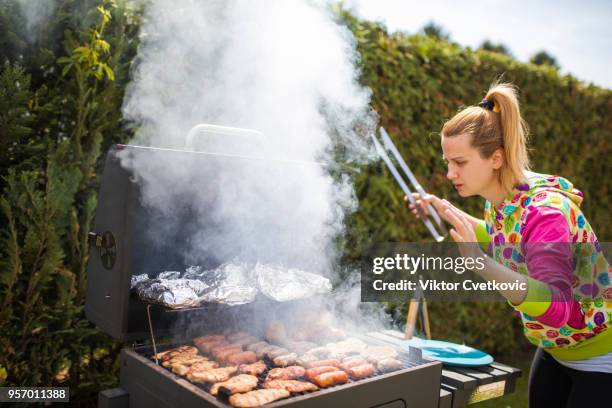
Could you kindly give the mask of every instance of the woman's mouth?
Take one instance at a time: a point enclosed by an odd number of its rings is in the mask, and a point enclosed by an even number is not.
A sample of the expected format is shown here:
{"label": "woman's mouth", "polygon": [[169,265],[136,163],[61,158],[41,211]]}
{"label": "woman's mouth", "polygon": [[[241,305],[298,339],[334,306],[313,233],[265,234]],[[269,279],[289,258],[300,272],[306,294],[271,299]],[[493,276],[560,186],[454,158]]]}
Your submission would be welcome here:
{"label": "woman's mouth", "polygon": [[454,186],[457,190],[461,188],[463,185],[464,184],[454,184]]}

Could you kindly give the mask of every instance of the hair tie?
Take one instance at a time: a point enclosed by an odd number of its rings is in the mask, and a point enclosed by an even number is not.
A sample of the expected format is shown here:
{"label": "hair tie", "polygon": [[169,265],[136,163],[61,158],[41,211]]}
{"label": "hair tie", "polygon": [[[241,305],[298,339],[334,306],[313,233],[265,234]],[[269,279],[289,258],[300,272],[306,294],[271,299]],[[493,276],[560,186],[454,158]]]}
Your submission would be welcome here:
{"label": "hair tie", "polygon": [[478,105],[479,107],[487,109],[492,111],[494,107],[494,102],[486,99],[483,99]]}
{"label": "hair tie", "polygon": [[499,105],[493,101],[485,99],[483,99],[478,105],[478,106],[494,112],[499,113],[500,111]]}

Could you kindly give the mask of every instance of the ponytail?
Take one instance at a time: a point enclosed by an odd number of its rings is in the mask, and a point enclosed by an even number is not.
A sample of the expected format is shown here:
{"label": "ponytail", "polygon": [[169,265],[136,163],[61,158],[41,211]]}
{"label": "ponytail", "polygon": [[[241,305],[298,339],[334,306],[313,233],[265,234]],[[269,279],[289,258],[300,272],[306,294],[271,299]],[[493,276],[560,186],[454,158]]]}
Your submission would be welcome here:
{"label": "ponytail", "polygon": [[472,136],[471,145],[479,150],[481,157],[488,158],[492,156],[495,151],[501,148],[504,154],[504,160],[501,168],[497,171],[498,179],[504,191],[511,192],[516,185],[525,181],[525,172],[529,170],[529,160],[526,147],[528,134],[528,126],[521,116],[516,87],[507,83],[494,83],[488,91],[484,100],[478,105],[465,108],[444,124],[442,131],[443,137],[450,137],[462,134],[468,134]]}

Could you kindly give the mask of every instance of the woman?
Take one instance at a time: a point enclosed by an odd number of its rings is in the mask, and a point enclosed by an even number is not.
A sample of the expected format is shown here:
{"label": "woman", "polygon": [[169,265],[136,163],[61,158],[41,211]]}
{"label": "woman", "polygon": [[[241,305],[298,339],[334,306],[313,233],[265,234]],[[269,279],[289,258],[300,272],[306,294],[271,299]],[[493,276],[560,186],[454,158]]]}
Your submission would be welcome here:
{"label": "woman", "polygon": [[[487,239],[492,259],[487,257],[484,270],[478,272],[484,279],[511,283],[517,280],[526,283],[527,290],[501,292],[521,317],[527,339],[538,347],[533,361],[529,382],[529,407],[584,407],[611,401],[606,396],[612,383],[612,293],[612,272],[604,257],[594,232],[579,207],[584,196],[564,178],[530,172],[526,145],[527,127],[520,114],[516,88],[508,84],[493,84],[482,103],[464,109],[443,125],[441,134],[444,159],[448,164],[447,178],[452,182],[461,197],[479,195],[486,199],[483,220],[477,219],[436,196],[416,197],[420,211],[426,211],[426,204],[432,204],[444,219],[453,225],[451,236],[458,243],[473,243]],[[462,256],[485,256],[477,244],[460,244]],[[411,205],[411,209],[418,216],[418,210]]]}

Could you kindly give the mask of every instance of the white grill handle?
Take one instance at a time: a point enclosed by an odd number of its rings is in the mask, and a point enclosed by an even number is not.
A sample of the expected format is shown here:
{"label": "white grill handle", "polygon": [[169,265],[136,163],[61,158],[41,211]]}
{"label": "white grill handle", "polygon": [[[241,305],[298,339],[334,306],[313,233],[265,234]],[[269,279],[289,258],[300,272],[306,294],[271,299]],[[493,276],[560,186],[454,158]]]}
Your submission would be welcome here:
{"label": "white grill handle", "polygon": [[255,130],[230,127],[208,124],[198,124],[189,131],[186,137],[185,146],[185,150],[194,151],[194,141],[196,137],[200,138],[204,137],[209,138],[216,136],[223,136],[238,137],[256,142],[261,142],[265,140],[264,133]]}

